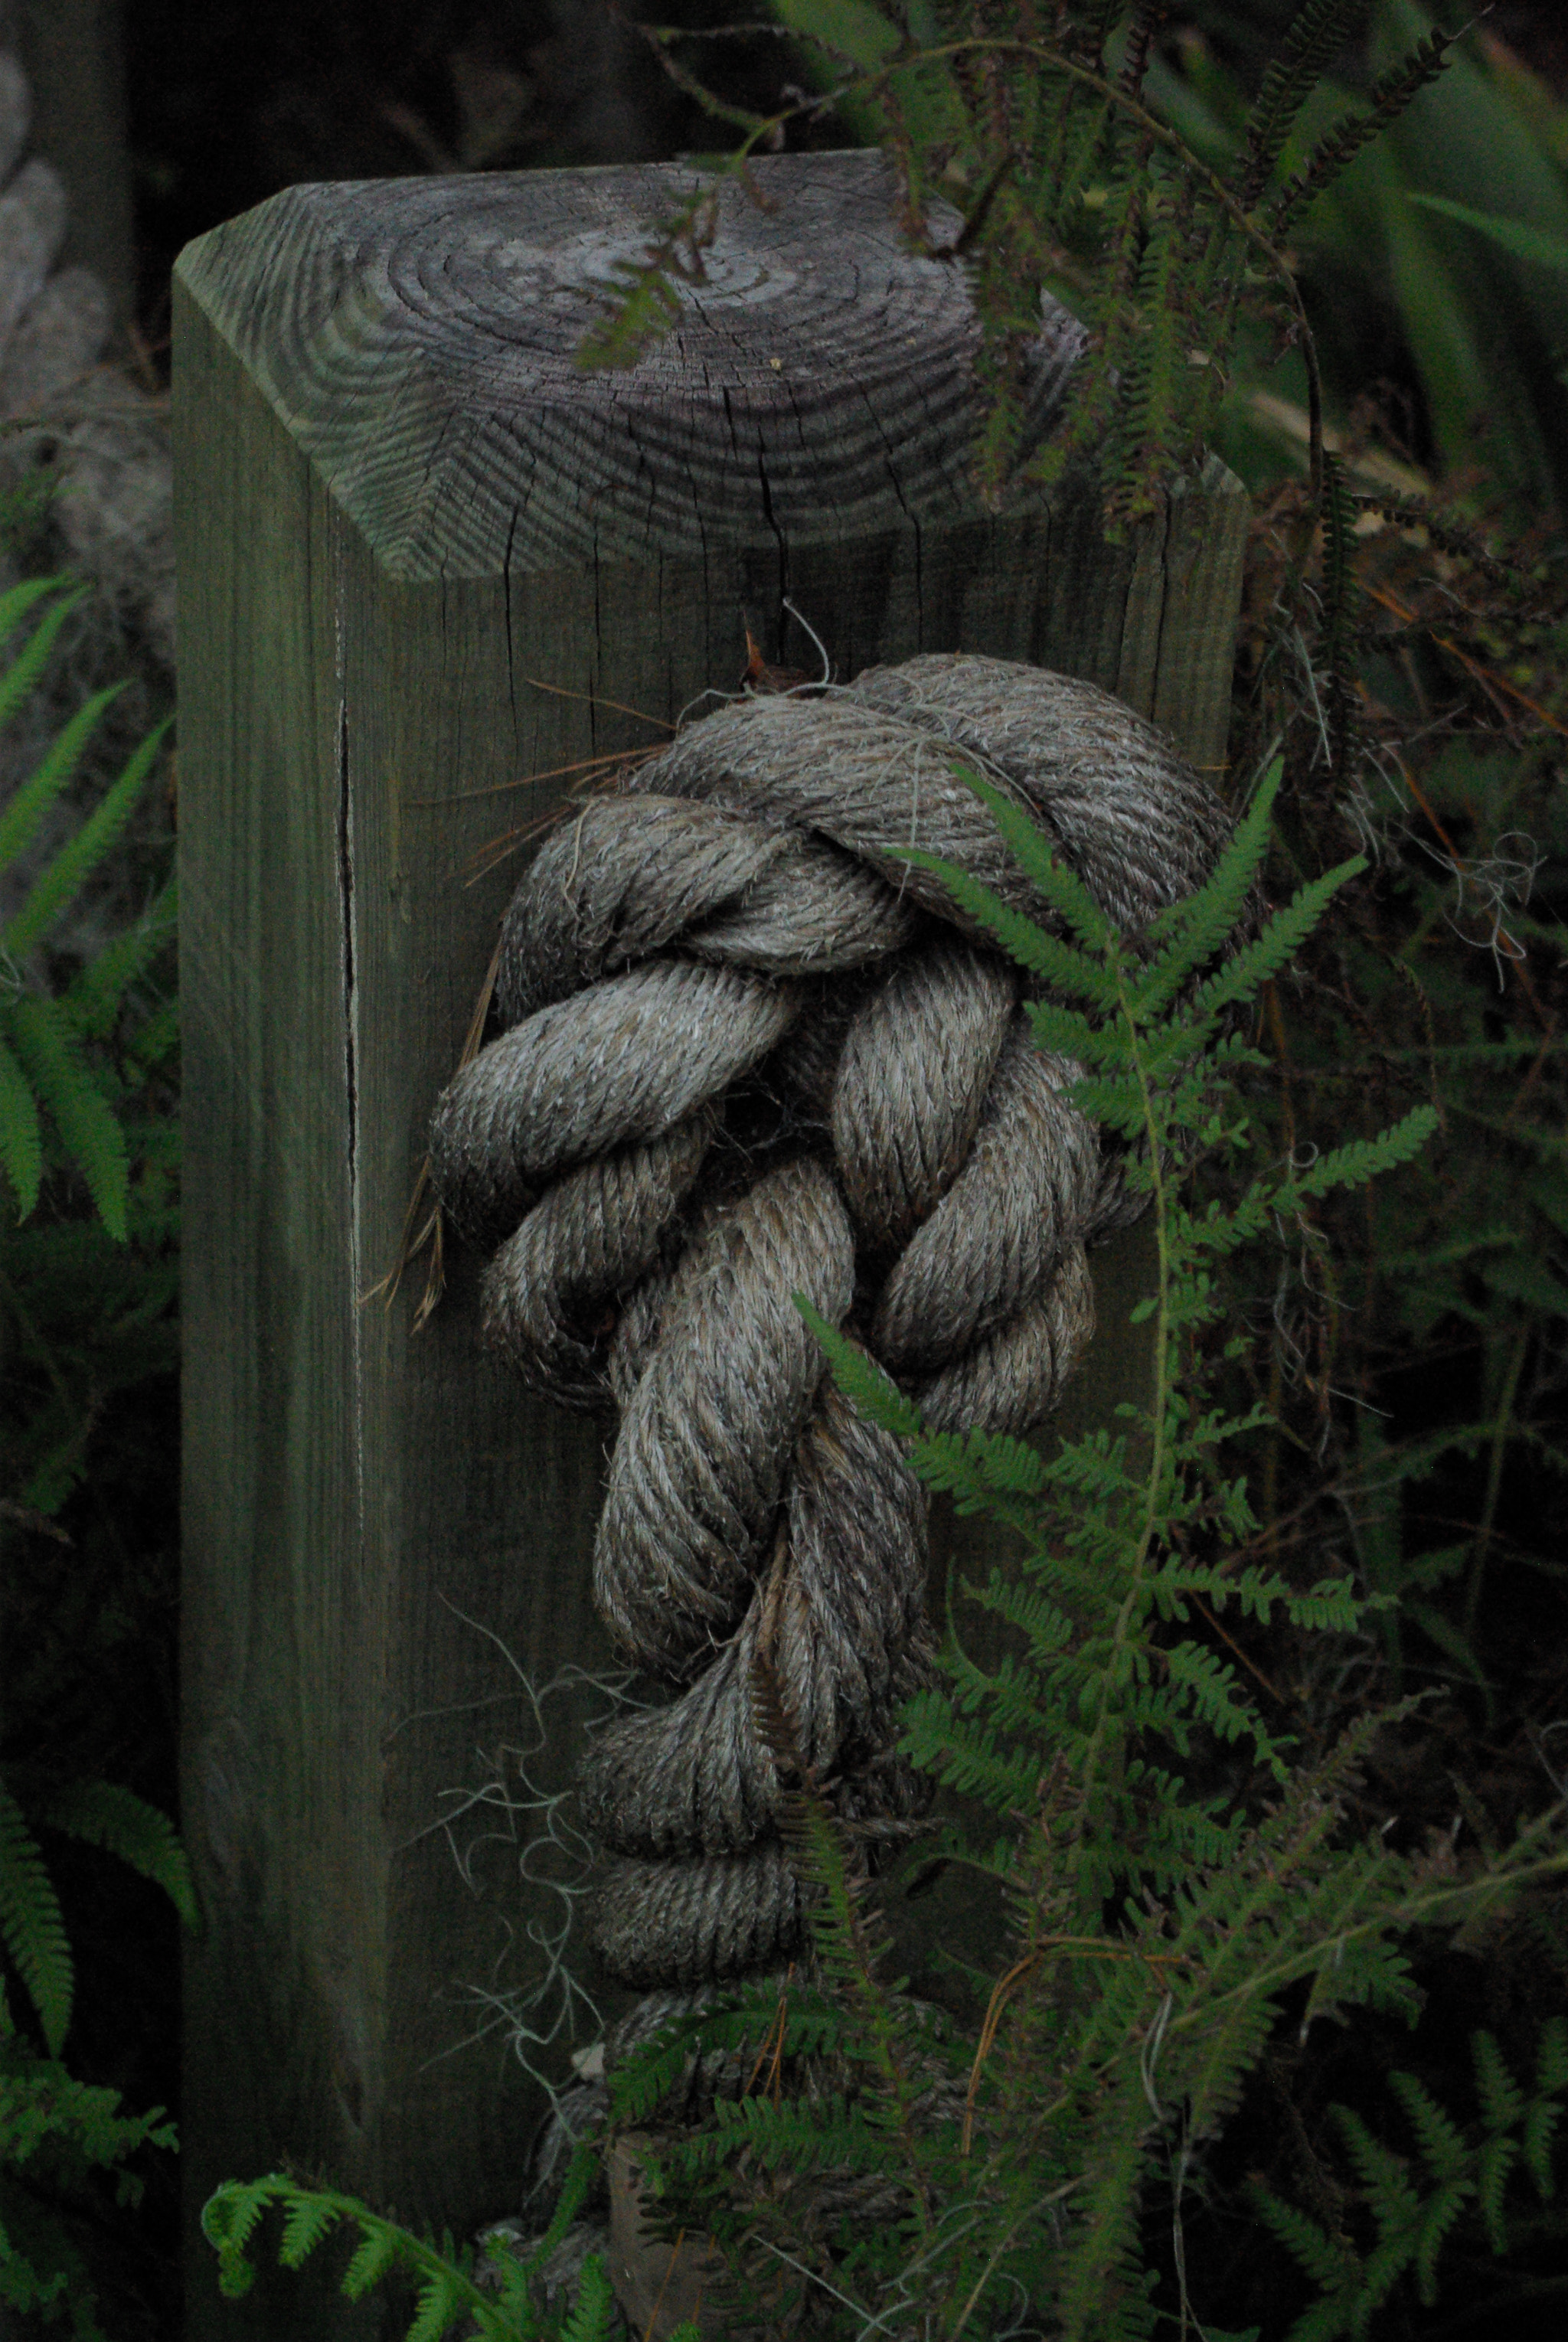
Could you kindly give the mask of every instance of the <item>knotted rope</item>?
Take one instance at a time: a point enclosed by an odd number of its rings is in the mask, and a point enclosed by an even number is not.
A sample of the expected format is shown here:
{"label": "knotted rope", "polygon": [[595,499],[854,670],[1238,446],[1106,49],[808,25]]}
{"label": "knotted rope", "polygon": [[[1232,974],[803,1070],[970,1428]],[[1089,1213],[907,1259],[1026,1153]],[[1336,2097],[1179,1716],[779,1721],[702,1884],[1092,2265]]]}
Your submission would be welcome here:
{"label": "knotted rope", "polygon": [[469,1239],[494,1251],[483,1281],[485,1330],[530,1386],[575,1407],[619,1410],[593,1566],[595,1603],[618,1646],[674,1696],[596,1736],[579,1776],[587,1818],[614,1858],[595,1899],[592,1939],[607,1968],[633,1987],[684,1990],[785,1960],[805,1934],[800,1890],[774,1829],[780,1781],[751,1716],[752,1663],[760,1653],[774,1668],[805,1761],[868,1849],[898,1835],[920,1808],[917,1781],[890,1749],[895,1709],[927,1668],[925,1498],[894,1437],[861,1419],[834,1386],[791,1296],[800,1292],[886,1367],[937,1429],[1024,1433],[1047,1415],[1093,1330],[1086,1246],[1135,1216],[1114,1160],[1064,1093],[1078,1069],[1033,1046],[1016,971],[904,849],[934,852],[1047,927],[1056,923],[954,764],[978,770],[1040,824],[1114,922],[1131,931],[1203,881],[1228,826],[1217,800],[1154,729],[1094,686],[985,657],[924,655],[824,696],[744,699],[690,726],[614,796],[594,799],[547,838],[504,920],[495,995],[504,1030],[449,1086],[434,1116],[431,1161],[443,1204]]}

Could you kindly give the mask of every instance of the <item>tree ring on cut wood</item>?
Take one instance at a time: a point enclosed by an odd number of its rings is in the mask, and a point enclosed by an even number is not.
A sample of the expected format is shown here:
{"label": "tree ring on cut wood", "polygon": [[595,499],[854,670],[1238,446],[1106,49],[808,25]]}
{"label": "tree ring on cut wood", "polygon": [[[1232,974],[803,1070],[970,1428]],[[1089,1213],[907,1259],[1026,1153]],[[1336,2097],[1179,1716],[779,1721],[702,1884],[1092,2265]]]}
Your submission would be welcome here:
{"label": "tree ring on cut wood", "polygon": [[[974,369],[981,332],[960,265],[912,251],[901,229],[895,174],[876,153],[765,157],[752,165],[755,196],[732,180],[717,191],[698,273],[671,278],[679,313],[669,333],[628,367],[584,372],[576,353],[614,291],[618,265],[640,263],[700,182],[689,165],[486,175],[463,183],[460,207],[449,182],[412,180],[382,187],[369,227],[361,188],[290,188],[211,237],[185,268],[222,313],[224,288],[244,275],[231,245],[265,237],[272,261],[266,298],[223,314],[224,330],[394,575],[414,580],[707,548],[716,542],[763,546],[978,516],[971,454],[983,407]],[[1024,379],[1028,445],[1050,429],[1085,336],[1068,311],[1047,300]],[[936,205],[930,218],[935,240],[956,234],[958,218]]]}

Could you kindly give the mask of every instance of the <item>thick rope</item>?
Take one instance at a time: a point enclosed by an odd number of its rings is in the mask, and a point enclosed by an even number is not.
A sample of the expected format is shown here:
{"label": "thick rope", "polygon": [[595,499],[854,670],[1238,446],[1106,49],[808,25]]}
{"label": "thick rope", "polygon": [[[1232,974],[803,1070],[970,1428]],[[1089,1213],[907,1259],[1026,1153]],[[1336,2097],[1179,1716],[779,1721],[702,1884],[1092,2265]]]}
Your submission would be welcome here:
{"label": "thick rope", "polygon": [[906,1832],[921,1804],[917,1780],[890,1750],[897,1706],[927,1671],[925,1499],[894,1438],[863,1421],[832,1385],[794,1296],[864,1345],[940,1429],[1025,1433],[1049,1413],[1093,1330],[1086,1246],[1134,1216],[1115,1162],[1064,1094],[1077,1069],[1033,1046],[1015,971],[905,849],[934,852],[1048,926],[1055,916],[1006,853],[991,816],[953,766],[961,758],[1032,815],[1116,924],[1132,931],[1203,882],[1228,826],[1217,800],[1154,729],[1091,685],[986,658],[930,655],[865,674],[846,691],[741,701],[686,729],[617,796],[595,799],[546,840],[506,915],[495,996],[504,1030],[448,1088],[434,1116],[431,1157],[442,1201],[466,1236],[494,1251],[483,1285],[485,1329],[532,1389],[620,1416],[594,1558],[594,1602],[619,1646],[673,1696],[597,1736],[579,1777],[587,1817],[614,1858],[594,1903],[594,1946],[614,1976],[644,1990],[687,1990],[787,1960],[805,1934],[801,1892],[775,1832],[780,1780],[751,1714],[754,1661],[770,1662],[811,1771],[868,1849]]}

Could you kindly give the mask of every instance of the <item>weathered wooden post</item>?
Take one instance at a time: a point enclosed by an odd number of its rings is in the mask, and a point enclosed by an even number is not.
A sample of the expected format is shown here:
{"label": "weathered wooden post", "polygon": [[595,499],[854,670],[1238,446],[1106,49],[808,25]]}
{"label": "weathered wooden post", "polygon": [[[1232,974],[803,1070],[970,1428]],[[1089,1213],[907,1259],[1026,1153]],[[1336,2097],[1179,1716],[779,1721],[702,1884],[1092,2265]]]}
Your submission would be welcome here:
{"label": "weathered wooden post", "polygon": [[[881,159],[856,153],[761,163],[765,211],[733,192],[674,333],[629,373],[584,375],[572,355],[617,260],[634,257],[685,180],[679,165],[293,189],[189,247],[176,272],[175,415],[181,605],[181,836],[186,1105],[185,1825],[210,1922],[189,1960],[184,2160],[192,2218],[215,2182],[294,2160],[415,2220],[465,2232],[514,2201],[540,2098],[462,2006],[541,1907],[494,1862],[488,1897],[465,1889],[442,1831],[442,1794],[470,1781],[474,1741],[505,1736],[506,1647],[534,1679],[610,1658],[589,1602],[586,1561],[598,1505],[599,1432],[524,1396],[476,1343],[473,1270],[459,1258],[444,1308],[411,1340],[409,1309],[364,1300],[394,1260],[434,1098],[452,1069],[519,860],[471,876],[487,844],[550,806],[579,759],[654,742],[699,693],[739,681],[746,613],[771,656],[805,660],[784,597],[809,619],[842,676],[925,648],[984,651],[1093,677],[1167,726],[1201,766],[1221,762],[1245,501],[1217,465],[1127,548],[1104,545],[1088,490],[984,515],[966,488],[974,330],[958,275],[904,251]],[[190,2337],[372,2333],[294,2277],[225,2306],[199,2246],[190,2261]]]}

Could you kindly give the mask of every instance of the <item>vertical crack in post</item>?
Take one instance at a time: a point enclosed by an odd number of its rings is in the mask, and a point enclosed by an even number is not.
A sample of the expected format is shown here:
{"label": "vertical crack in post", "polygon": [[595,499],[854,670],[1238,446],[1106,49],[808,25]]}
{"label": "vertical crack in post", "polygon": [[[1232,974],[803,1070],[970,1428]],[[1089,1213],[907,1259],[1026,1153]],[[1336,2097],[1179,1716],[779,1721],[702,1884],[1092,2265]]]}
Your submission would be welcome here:
{"label": "vertical crack in post", "polygon": [[778,550],[779,575],[778,607],[775,615],[777,654],[782,658],[784,632],[788,614],[784,606],[791,593],[788,548],[785,533],[775,516],[764,455],[758,451],[758,471],[764,518],[775,539]]}
{"label": "vertical crack in post", "polygon": [[348,717],[343,676],[340,633],[337,683],[337,807],[336,834],[340,940],[340,974],[344,1015],[344,1069],[347,1173],[347,1229],[350,1286],[349,1299],[353,1369],[352,1428],[355,1513],[360,1555],[364,1550],[365,1508],[361,1241],[359,1186],[357,1072],[359,1002],[356,976],[355,876]]}
{"label": "vertical crack in post", "polygon": [[347,709],[340,695],[338,713],[337,776],[338,791],[337,839],[341,939],[341,971],[345,1015],[345,1071],[347,1114],[347,1156],[351,1197],[355,1195],[357,1136],[355,956],[354,926],[354,875],[352,845]]}

